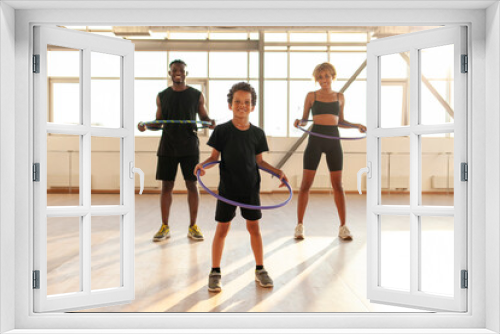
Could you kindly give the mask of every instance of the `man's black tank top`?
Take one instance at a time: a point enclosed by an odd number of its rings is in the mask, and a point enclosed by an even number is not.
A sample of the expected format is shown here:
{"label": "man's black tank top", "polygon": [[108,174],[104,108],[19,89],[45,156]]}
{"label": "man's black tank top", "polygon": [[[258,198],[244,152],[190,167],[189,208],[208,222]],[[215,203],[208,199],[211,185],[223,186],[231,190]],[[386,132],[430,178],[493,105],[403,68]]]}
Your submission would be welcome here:
{"label": "man's black tank top", "polygon": [[[161,139],[157,153],[158,156],[180,156],[199,155],[199,141],[197,135],[197,126],[194,124],[164,124]],[[175,91],[169,87],[158,94],[160,100],[163,120],[196,120],[196,115],[198,111],[201,92],[191,87],[189,87],[183,91]]]}

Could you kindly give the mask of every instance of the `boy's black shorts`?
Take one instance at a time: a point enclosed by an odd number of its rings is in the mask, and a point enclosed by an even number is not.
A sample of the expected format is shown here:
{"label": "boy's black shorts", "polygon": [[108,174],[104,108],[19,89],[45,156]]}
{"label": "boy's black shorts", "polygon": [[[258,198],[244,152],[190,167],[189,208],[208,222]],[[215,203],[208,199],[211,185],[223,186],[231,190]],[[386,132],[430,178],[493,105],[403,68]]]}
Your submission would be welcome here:
{"label": "boy's black shorts", "polygon": [[175,181],[176,176],[179,164],[180,164],[182,173],[185,181],[197,181],[197,177],[193,174],[195,167],[199,162],[199,155],[192,155],[188,156],[179,157],[167,156],[158,156],[156,179],[164,181]]}
{"label": "boy's black shorts", "polygon": [[[217,222],[226,223],[231,221],[235,217],[236,207],[230,204],[224,202],[218,199],[216,208],[215,219]],[[234,195],[226,196],[220,192],[220,196],[238,202],[242,203],[256,206],[260,206],[260,195],[258,190],[250,195],[244,196],[240,196]],[[258,220],[262,218],[262,214],[261,210],[253,210],[240,207],[241,214],[244,219],[253,221]]]}

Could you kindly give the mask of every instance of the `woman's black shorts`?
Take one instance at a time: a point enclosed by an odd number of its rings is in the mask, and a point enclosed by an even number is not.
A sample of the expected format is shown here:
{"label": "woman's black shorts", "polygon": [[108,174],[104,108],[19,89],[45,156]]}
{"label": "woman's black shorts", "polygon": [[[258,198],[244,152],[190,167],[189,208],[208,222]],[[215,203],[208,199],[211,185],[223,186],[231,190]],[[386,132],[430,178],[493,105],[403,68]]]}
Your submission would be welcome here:
{"label": "woman's black shorts", "polygon": [[[303,168],[309,170],[317,170],[321,157],[322,153],[325,153],[329,171],[341,171],[343,168],[343,153],[340,140],[323,138],[311,135],[309,137],[308,144],[304,152],[303,161]],[[320,125],[314,124],[311,131],[313,132],[335,137],[339,137],[339,133],[338,126]]]}

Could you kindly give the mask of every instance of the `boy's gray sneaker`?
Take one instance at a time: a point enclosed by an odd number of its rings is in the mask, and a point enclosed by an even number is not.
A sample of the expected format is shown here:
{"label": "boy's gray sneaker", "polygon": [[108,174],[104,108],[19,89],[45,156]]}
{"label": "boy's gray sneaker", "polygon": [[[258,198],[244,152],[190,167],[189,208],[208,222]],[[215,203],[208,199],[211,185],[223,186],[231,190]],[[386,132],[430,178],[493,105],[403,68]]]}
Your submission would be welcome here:
{"label": "boy's gray sneaker", "polygon": [[211,272],[209,275],[208,290],[211,292],[220,292],[221,290],[221,274],[216,272]]}
{"label": "boy's gray sneaker", "polygon": [[268,287],[273,287],[273,281],[268,274],[268,273],[265,269],[255,270],[255,279],[259,284],[261,287],[270,288]]}

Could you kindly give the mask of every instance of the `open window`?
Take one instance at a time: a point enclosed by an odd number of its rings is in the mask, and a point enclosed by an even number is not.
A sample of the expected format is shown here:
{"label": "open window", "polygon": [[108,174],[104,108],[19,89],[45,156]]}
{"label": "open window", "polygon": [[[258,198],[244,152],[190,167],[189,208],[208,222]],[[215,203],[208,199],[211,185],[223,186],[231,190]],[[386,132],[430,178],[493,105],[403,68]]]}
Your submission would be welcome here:
{"label": "open window", "polygon": [[[134,171],[134,160],[133,65],[134,45],[127,41],[54,27],[38,26],[34,28],[34,116],[34,187],[34,312],[67,311],[127,302],[134,299]],[[119,194],[105,201],[95,198],[91,191],[98,177],[93,168],[97,162],[104,162],[111,168],[120,169],[120,177],[116,181],[120,189]],[[55,77],[73,76],[79,79],[53,88],[64,91],[64,111],[59,118],[48,117],[48,75]],[[69,178],[69,193],[64,196],[73,199],[62,206],[55,201],[47,201],[47,179],[58,177]],[[93,144],[96,137],[106,137],[107,145],[114,146],[119,153],[115,158],[104,153],[102,147]],[[96,246],[99,242],[92,232],[104,230],[108,234],[107,242],[112,244],[105,251]],[[68,166],[66,175],[51,175],[51,168],[62,164]],[[47,270],[70,256],[78,259],[55,271]],[[92,258],[107,257],[106,269],[92,265]],[[63,52],[70,56],[58,61],[58,54]]]}
{"label": "open window", "polygon": [[[467,75],[466,27],[447,27],[373,41],[368,44],[368,70],[367,161],[370,172],[367,177],[367,233],[368,297],[371,301],[433,310],[466,311],[467,263],[466,259],[467,249],[467,137],[466,117],[467,107],[466,79]],[[425,149],[440,150],[434,138],[447,138],[453,151],[444,167],[452,171],[450,181],[454,189],[452,200],[440,203],[428,199],[422,192],[422,176],[426,167]],[[407,146],[409,154],[400,158],[406,161],[405,168],[410,194],[406,202],[392,203],[382,192],[382,179],[383,153],[395,139]],[[393,75],[399,65],[405,70],[409,80],[409,126],[397,126],[402,122],[394,122],[389,111],[391,95],[385,92],[382,82]],[[439,85],[432,78],[447,77],[445,89],[452,97],[450,104],[441,98]]]}

